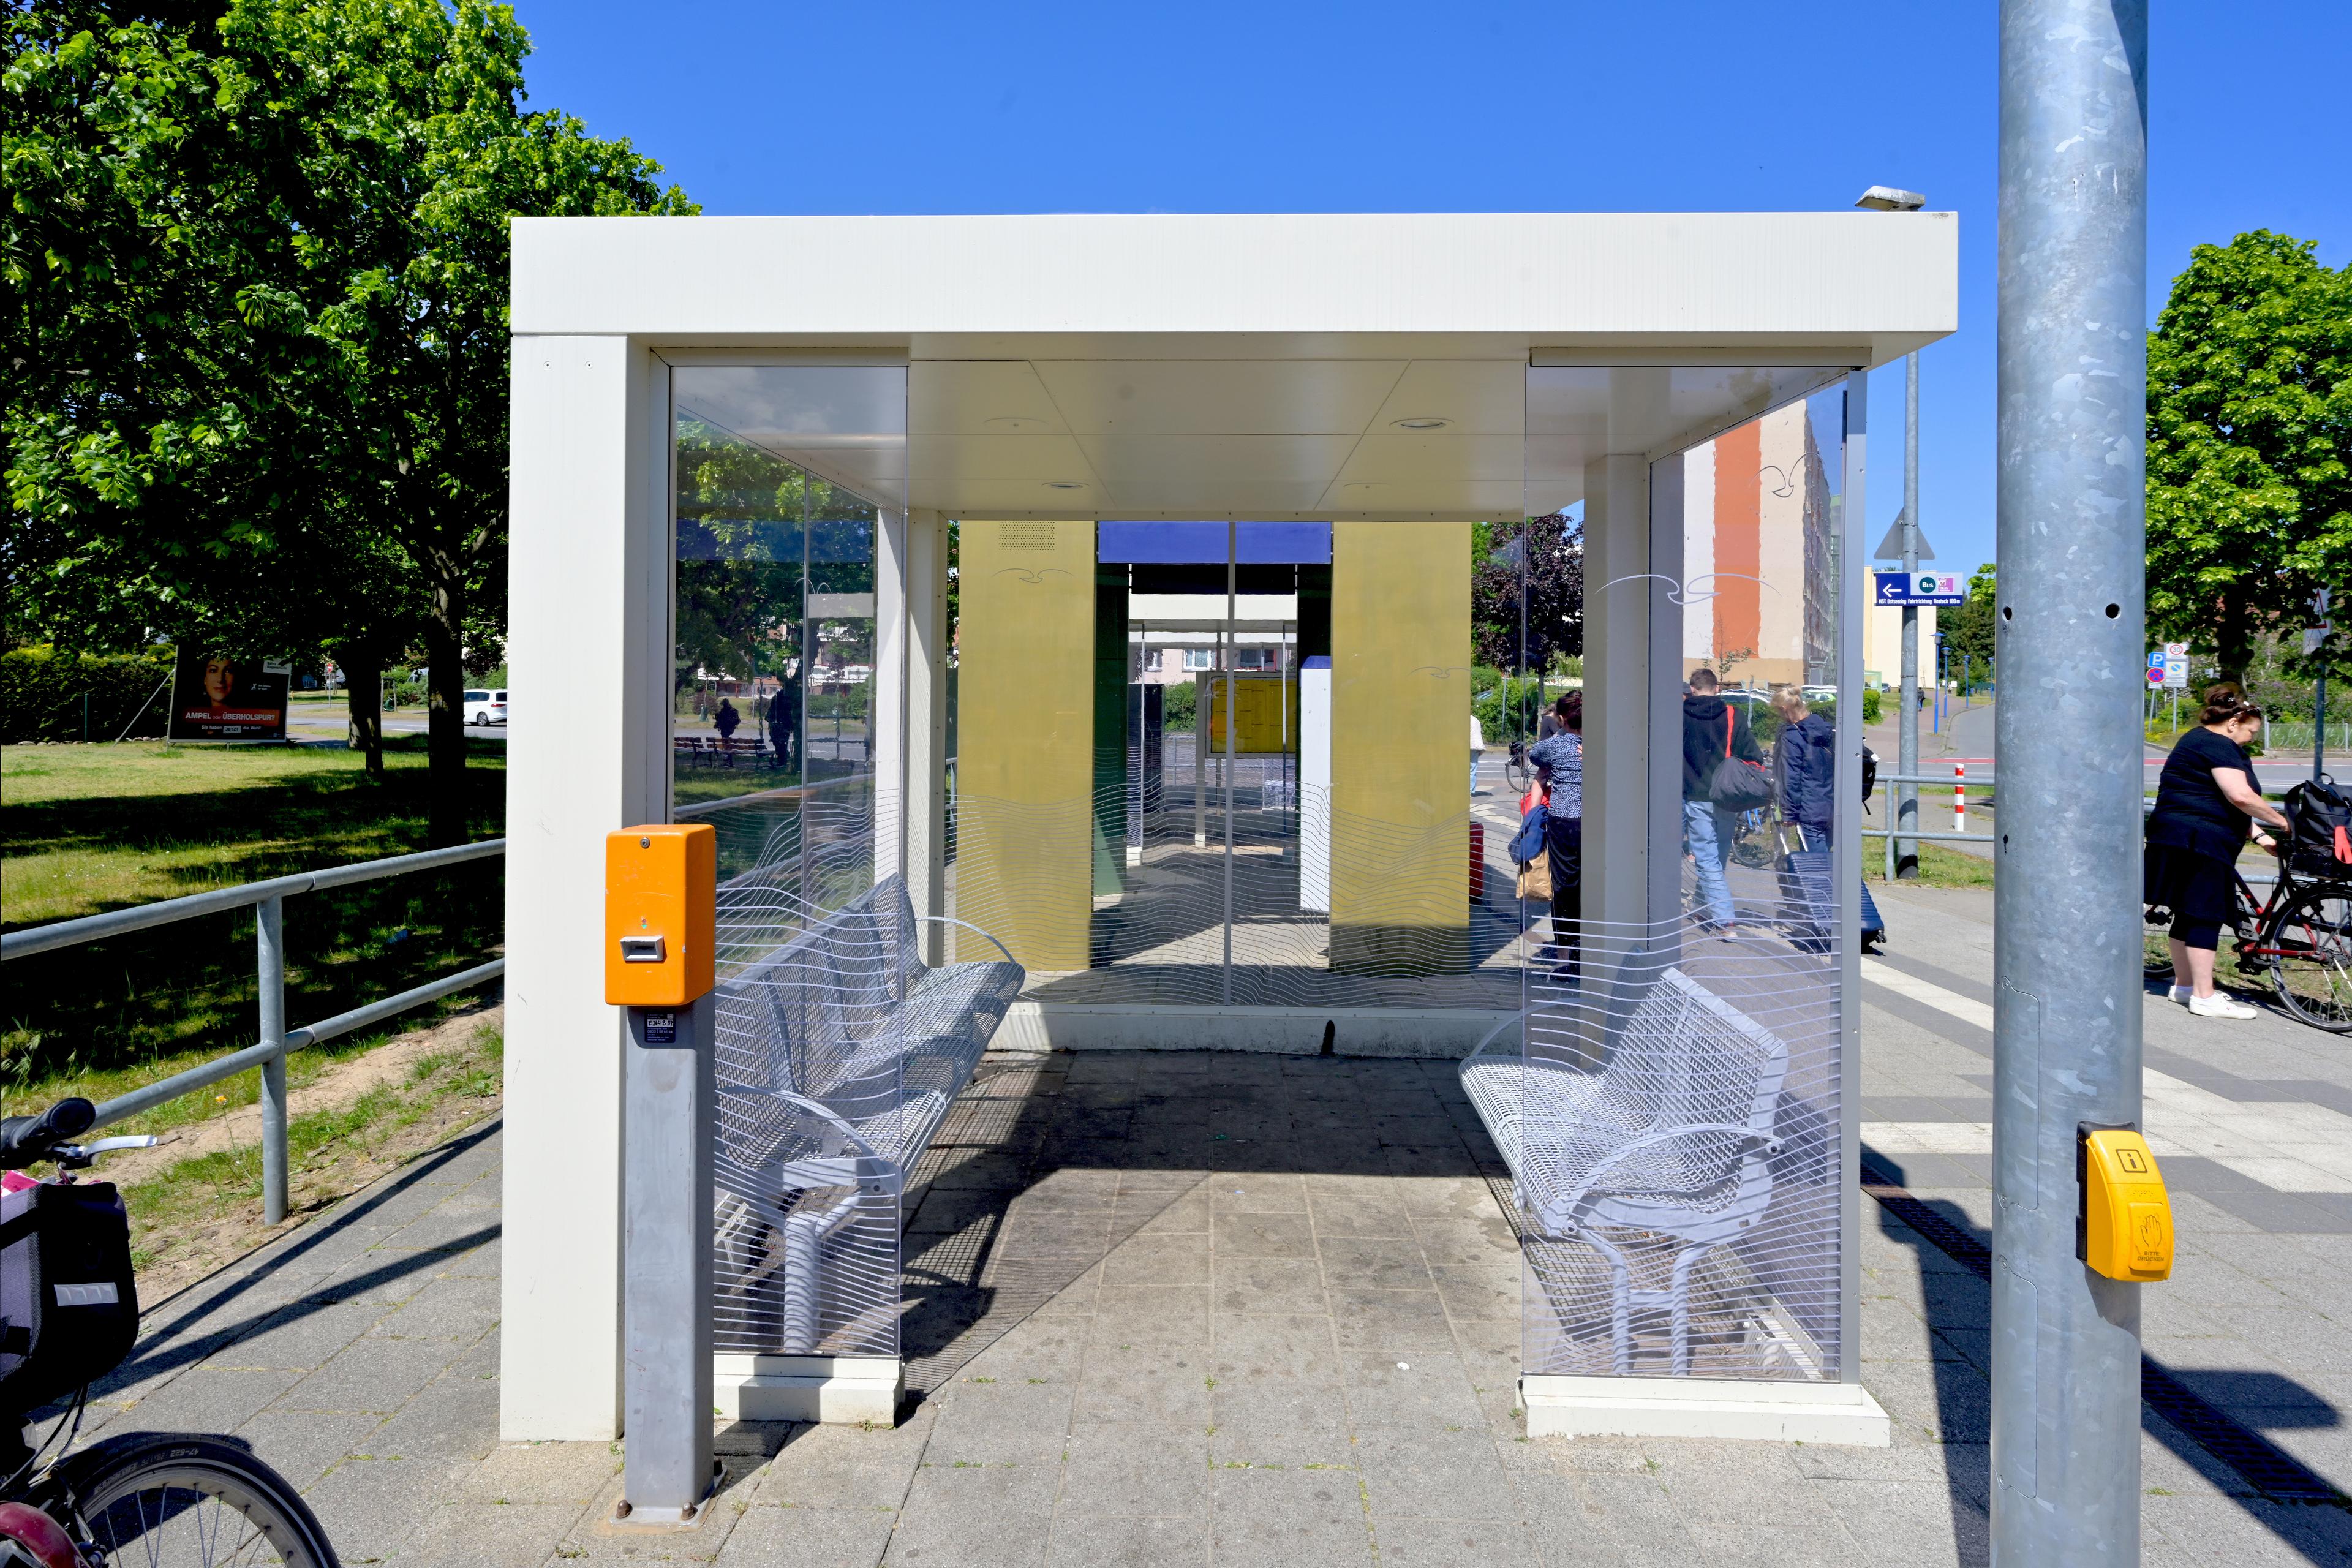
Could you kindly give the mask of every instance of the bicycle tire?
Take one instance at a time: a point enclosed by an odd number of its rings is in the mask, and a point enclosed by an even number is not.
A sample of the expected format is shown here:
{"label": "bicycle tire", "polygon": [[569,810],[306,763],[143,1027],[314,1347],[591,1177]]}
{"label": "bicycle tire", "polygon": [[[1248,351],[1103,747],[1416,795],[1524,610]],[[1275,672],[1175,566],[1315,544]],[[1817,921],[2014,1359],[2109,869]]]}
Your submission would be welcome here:
{"label": "bicycle tire", "polygon": [[106,1568],[221,1568],[276,1563],[289,1568],[341,1568],[333,1548],[317,1518],[292,1486],[237,1438],[151,1432],[105,1439],[63,1461],[55,1471],[52,1512],[69,1521],[89,1563]]}
{"label": "bicycle tire", "polygon": [[2309,886],[2282,905],[2265,927],[2260,945],[2279,1000],[2291,1014],[2309,1026],[2335,1034],[2352,1033],[2352,885],[2330,882]]}

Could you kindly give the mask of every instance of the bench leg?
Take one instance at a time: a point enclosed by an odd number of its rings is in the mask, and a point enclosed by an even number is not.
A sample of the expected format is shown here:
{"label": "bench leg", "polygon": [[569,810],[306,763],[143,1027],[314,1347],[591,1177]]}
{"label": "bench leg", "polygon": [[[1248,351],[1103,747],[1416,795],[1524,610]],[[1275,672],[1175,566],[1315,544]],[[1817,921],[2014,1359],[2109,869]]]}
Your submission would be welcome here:
{"label": "bench leg", "polygon": [[1710,1248],[1703,1245],[1685,1248],[1677,1255],[1673,1267],[1670,1314],[1671,1372],[1676,1377],[1688,1376],[1690,1370],[1689,1322],[1689,1277],[1696,1265]]}

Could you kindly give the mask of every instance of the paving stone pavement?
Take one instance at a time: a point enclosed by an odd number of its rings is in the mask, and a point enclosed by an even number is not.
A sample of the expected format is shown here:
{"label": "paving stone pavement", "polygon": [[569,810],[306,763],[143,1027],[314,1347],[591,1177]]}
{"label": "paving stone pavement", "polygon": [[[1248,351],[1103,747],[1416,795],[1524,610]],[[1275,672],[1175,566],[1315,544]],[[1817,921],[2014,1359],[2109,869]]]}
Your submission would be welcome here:
{"label": "paving stone pavement", "polygon": [[[922,1168],[907,1244],[913,1407],[896,1429],[729,1426],[719,1434],[727,1480],[702,1531],[661,1539],[599,1534],[618,1489],[619,1446],[497,1441],[499,1134],[493,1121],[149,1313],[137,1356],[91,1398],[96,1427],[236,1430],[306,1489],[349,1562],[527,1568],[570,1559],[674,1559],[768,1565],[1066,1564],[1972,1563],[1986,1561],[1988,1297],[1981,1280],[1874,1205],[1865,1205],[1862,1326],[1865,1382],[1895,1419],[1892,1448],[1527,1437],[1516,1401],[1518,1272],[1513,1232],[1490,1181],[1495,1160],[1445,1062],[1109,1052],[991,1060]],[[2210,1157],[2168,1160],[2180,1204],[2181,1268],[2145,1295],[2148,1349],[2191,1385],[2326,1478],[2352,1483],[2341,1395],[2352,1394],[2352,1343],[2336,1320],[2352,1292],[2352,1243],[2333,1205],[2256,1183],[2224,1162],[2260,1156],[2221,1142]],[[1990,998],[1990,898],[1898,889],[1885,893],[1894,956],[1866,982],[1864,1087],[1874,1167],[1981,1237],[1989,1215],[1986,1164],[1964,1130],[1989,1120],[1990,1039],[1969,1009]],[[2352,1513],[2264,1502],[2237,1476],[2152,1415],[2144,1446],[2147,1563],[2352,1562]],[[2150,1000],[2149,1064],[2230,1106],[2352,1106],[2352,1069],[2333,1042],[2279,1017],[2236,1025],[2192,1018]],[[2193,1100],[2209,1142],[2245,1129]]]}

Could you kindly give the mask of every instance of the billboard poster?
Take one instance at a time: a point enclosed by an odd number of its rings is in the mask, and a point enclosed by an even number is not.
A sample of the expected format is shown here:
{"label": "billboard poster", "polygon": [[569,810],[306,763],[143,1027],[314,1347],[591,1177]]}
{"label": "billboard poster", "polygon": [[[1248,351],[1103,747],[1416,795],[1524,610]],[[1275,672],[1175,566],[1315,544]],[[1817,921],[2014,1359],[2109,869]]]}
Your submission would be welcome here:
{"label": "billboard poster", "polygon": [[252,658],[214,647],[183,647],[177,653],[167,733],[172,741],[283,741],[292,668],[289,660]]}

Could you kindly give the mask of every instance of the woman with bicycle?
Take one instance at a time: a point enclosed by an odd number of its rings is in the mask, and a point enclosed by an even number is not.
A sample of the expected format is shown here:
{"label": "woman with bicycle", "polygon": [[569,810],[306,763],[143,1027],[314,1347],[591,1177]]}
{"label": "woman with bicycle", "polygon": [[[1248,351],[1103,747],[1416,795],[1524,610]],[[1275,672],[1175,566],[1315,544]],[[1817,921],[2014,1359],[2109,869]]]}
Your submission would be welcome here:
{"label": "woman with bicycle", "polygon": [[2252,1018],[2260,1011],[2216,990],[2213,978],[2221,929],[2233,920],[2234,865],[2250,831],[2258,847],[2275,850],[2277,841],[2262,826],[2286,827],[2286,816],[2263,798],[2245,744],[2259,731],[2263,711],[2232,688],[2209,689],[2200,726],[2182,734],[2162,769],[2155,807],[2147,823],[2143,901],[2172,911],[2169,938],[2173,973],[2168,996],[2203,1017]]}

